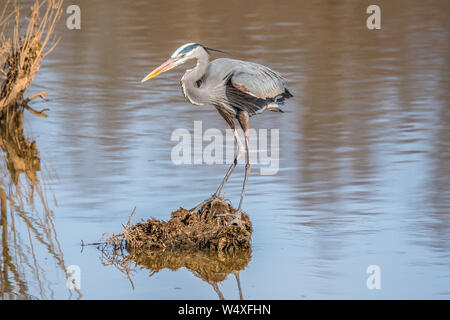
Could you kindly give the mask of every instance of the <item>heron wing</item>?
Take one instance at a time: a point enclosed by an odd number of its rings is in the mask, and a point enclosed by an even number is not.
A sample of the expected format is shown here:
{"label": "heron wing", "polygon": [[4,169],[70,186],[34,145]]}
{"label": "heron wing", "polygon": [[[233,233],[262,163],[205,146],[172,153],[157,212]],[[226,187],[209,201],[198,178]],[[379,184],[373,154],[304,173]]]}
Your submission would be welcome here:
{"label": "heron wing", "polygon": [[243,111],[247,111],[249,115],[253,115],[267,109],[274,111],[282,111],[272,105],[282,105],[285,99],[292,96],[285,86],[285,80],[277,73],[267,67],[258,64],[245,62],[232,72],[226,78],[226,96],[233,107]]}
{"label": "heron wing", "polygon": [[247,94],[249,94],[257,98],[267,99],[268,98],[273,98],[280,94],[284,93],[285,89],[285,80],[276,72],[265,66],[253,63],[246,63],[241,65],[238,69],[234,71],[231,80],[232,85],[239,90]]}

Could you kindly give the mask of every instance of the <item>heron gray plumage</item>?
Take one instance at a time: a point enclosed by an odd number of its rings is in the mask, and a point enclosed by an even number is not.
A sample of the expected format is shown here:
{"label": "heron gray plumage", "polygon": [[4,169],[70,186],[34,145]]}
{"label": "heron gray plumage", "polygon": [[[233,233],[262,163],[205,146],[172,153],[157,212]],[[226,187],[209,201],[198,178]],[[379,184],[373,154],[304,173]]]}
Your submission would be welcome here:
{"label": "heron gray plumage", "polygon": [[[190,103],[201,106],[208,105],[214,106],[233,130],[238,147],[238,151],[233,162],[217,190],[211,197],[216,198],[220,197],[222,190],[243,152],[243,146],[236,130],[235,120],[237,120],[244,132],[247,157],[245,175],[238,208],[231,223],[241,224],[242,203],[251,166],[250,162],[248,133],[249,123],[249,118],[266,110],[279,112],[283,112],[279,107],[292,95],[286,87],[285,82],[282,76],[268,67],[255,63],[226,58],[220,58],[209,62],[209,55],[210,51],[222,51],[205,47],[196,43],[188,43],[178,48],[167,61],[147,75],[142,81],[143,82],[186,62],[193,59],[197,62],[195,67],[186,71],[181,80],[182,93]],[[196,210],[204,204],[206,200],[191,210],[191,212]]]}

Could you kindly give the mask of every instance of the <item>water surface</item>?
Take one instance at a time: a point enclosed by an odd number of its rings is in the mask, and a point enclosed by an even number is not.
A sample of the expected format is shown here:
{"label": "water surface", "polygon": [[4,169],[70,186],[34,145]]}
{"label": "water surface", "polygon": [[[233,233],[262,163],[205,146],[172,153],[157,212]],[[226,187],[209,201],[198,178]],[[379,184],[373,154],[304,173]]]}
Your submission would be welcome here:
{"label": "water surface", "polygon": [[[382,9],[382,30],[369,31],[365,24],[368,1],[307,1],[268,1],[251,2],[171,1],[114,2],[106,1],[78,1],[82,14],[81,30],[67,30],[64,16],[56,32],[63,37],[54,51],[46,58],[28,93],[48,89],[51,102],[32,102],[36,108],[51,108],[46,120],[26,113],[22,130],[29,141],[35,140],[40,166],[20,171],[23,195],[35,195],[21,207],[5,149],[0,181],[2,196],[2,262],[1,292],[4,298],[167,299],[219,299],[218,288],[225,299],[247,299],[428,298],[449,299],[450,290],[450,177],[449,4],[442,1],[378,1]],[[143,262],[136,265],[128,276],[105,261],[94,247],[80,248],[80,241],[96,242],[104,232],[119,232],[135,206],[134,222],[153,216],[164,220],[180,206],[190,208],[213,193],[227,170],[227,165],[174,165],[170,153],[176,143],[169,138],[175,129],[184,128],[193,131],[195,121],[202,121],[203,128],[226,129],[226,124],[213,107],[196,107],[185,101],[178,83],[185,69],[181,66],[142,85],[139,81],[181,45],[190,41],[230,52],[233,58],[263,63],[284,75],[294,96],[284,108],[285,114],[267,113],[251,119],[252,128],[280,130],[279,172],[275,175],[260,176],[260,165],[253,165],[243,209],[251,215],[254,229],[251,256],[239,272],[241,294],[231,269],[213,285],[187,267],[153,269]],[[244,170],[238,166],[225,189],[225,194],[237,207]],[[81,267],[81,291],[68,291],[64,271],[70,264]],[[367,290],[368,265],[380,266],[382,290]],[[34,172],[37,178],[25,179],[25,172]],[[38,188],[26,189],[27,183]]]}

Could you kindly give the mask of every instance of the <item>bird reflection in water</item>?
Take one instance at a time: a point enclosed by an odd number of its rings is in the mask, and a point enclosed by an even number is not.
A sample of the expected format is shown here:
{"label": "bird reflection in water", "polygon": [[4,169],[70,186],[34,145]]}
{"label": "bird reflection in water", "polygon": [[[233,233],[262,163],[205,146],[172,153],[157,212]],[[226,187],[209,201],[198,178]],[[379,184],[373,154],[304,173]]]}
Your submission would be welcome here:
{"label": "bird reflection in water", "polygon": [[244,300],[240,279],[240,272],[246,268],[251,259],[251,249],[247,249],[231,253],[202,251],[160,250],[141,252],[130,252],[128,255],[123,252],[109,252],[103,251],[102,262],[105,266],[113,265],[126,274],[133,287],[132,276],[136,268],[143,269],[148,269],[150,272],[150,277],[164,269],[175,271],[181,268],[187,269],[198,278],[211,285],[221,301],[225,298],[219,287],[219,283],[227,279],[229,275],[233,274],[237,284],[237,289],[241,300]]}
{"label": "bird reflection in water", "polygon": [[[43,273],[42,265],[48,261],[48,255],[66,276],[67,271],[53,221],[55,215],[49,208],[46,197],[46,192],[40,182],[42,178],[40,154],[35,141],[31,141],[24,135],[23,124],[23,111],[17,111],[7,120],[0,120],[0,192],[1,214],[0,223],[1,243],[0,266],[0,299],[48,299],[54,297],[54,292],[47,274]],[[82,293],[76,291],[79,299]],[[73,292],[69,291],[69,295],[71,298]]]}

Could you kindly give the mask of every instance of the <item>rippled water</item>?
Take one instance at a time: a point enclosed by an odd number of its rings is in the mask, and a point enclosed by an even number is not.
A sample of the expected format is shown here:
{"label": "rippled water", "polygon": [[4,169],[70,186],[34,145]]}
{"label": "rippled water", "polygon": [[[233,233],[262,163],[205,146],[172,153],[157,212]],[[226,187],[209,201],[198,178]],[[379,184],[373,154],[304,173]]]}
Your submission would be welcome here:
{"label": "rippled water", "polygon": [[[0,186],[2,201],[2,222],[1,290],[3,297],[54,298],[214,299],[221,298],[269,299],[336,298],[450,298],[450,182],[449,3],[440,1],[378,1],[382,11],[382,29],[370,31],[365,25],[367,2],[291,1],[229,2],[191,1],[136,1],[113,4],[108,1],[78,1],[82,14],[81,30],[66,30],[64,16],[56,32],[63,37],[56,48],[47,58],[28,93],[48,89],[51,102],[33,102],[34,108],[51,108],[47,119],[25,114],[24,133],[39,151],[40,169],[26,167],[37,176],[26,181],[20,192],[15,189],[8,154],[3,146]],[[279,170],[276,175],[260,175],[261,165],[253,165],[243,209],[251,215],[254,229],[251,255],[235,258],[228,268],[223,262],[212,276],[207,267],[226,260],[209,256],[157,257],[155,261],[139,261],[129,275],[108,263],[94,247],[80,247],[80,241],[96,242],[104,232],[119,232],[135,206],[134,222],[153,216],[164,220],[179,206],[190,208],[213,193],[226,171],[227,165],[175,165],[171,160],[173,130],[183,128],[193,132],[195,121],[202,121],[203,128],[226,129],[226,125],[213,107],[196,107],[185,101],[178,83],[186,67],[179,67],[142,85],[139,81],[183,43],[196,42],[229,52],[233,58],[263,63],[284,75],[294,96],[284,108],[285,114],[267,113],[250,119],[252,128],[280,130]],[[237,206],[244,170],[238,166],[225,189],[225,196]],[[64,269],[76,264],[81,270],[81,292],[67,290]],[[368,265],[381,267],[381,290],[369,290],[366,285]],[[27,182],[34,186],[37,178],[41,188],[21,211],[19,197],[27,194]],[[205,260],[203,267],[195,265]]]}

